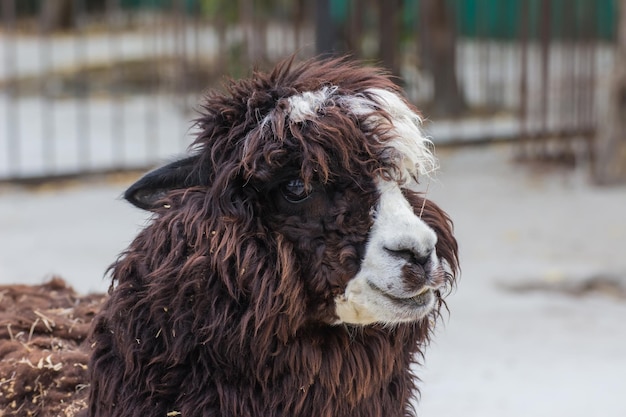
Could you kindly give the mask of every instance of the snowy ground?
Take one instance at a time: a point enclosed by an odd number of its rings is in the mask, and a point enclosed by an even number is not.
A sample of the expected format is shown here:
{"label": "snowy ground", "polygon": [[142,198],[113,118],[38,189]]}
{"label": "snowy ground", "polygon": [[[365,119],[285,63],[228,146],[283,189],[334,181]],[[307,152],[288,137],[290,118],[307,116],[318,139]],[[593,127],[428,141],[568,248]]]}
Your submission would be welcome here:
{"label": "snowy ground", "polygon": [[[598,273],[626,278],[626,187],[596,188],[589,185],[583,172],[548,171],[510,163],[512,149],[505,145],[440,151],[442,169],[437,181],[430,185],[430,196],[452,215],[461,247],[463,274],[458,286],[448,300],[451,313],[427,352],[425,365],[419,369],[423,396],[417,408],[421,417],[545,417],[625,417],[626,405],[622,396],[626,389],[626,299],[595,293],[577,296],[545,291],[522,292],[509,289],[525,286],[553,287],[582,281]],[[105,290],[104,271],[145,222],[145,214],[118,199],[131,178],[124,178],[113,181],[78,183],[59,188],[41,188],[35,191],[8,187],[0,189],[0,283],[36,283],[57,272],[82,292]]]}
{"label": "snowy ground", "polygon": [[451,417],[456,416],[557,417],[626,416],[626,404],[622,397],[626,389],[626,300],[599,294],[574,297],[552,292],[511,292],[502,287],[527,285],[556,287],[582,281],[596,274],[616,275],[626,282],[626,188],[595,188],[588,185],[584,173],[545,172],[538,174],[538,169],[505,163],[512,153],[508,147],[466,149],[443,154],[440,184],[431,195],[453,216],[461,248],[463,275],[456,292],[449,298],[450,316],[427,352],[422,387],[421,416]]}

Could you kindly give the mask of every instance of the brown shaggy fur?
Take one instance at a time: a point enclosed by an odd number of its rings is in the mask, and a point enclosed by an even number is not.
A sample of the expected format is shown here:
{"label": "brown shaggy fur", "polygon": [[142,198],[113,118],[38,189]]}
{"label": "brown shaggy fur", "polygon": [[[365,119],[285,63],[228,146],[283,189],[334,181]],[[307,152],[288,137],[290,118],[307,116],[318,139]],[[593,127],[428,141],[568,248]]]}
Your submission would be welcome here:
{"label": "brown shaggy fur", "polygon": [[87,366],[90,350],[83,343],[87,337],[92,318],[100,308],[104,295],[79,296],[58,277],[47,283],[37,286],[15,285],[0,286],[0,416],[58,416],[71,417],[87,405]]}
{"label": "brown shaggy fur", "polygon": [[[258,129],[260,120],[271,111],[283,111],[286,97],[330,85],[338,86],[338,95],[368,94],[364,90],[374,87],[399,92],[395,85],[376,69],[360,67],[342,60],[283,64],[269,74],[255,73],[251,79],[230,83],[225,94],[213,93],[204,103],[192,157],[181,162],[163,177],[151,192],[162,199],[154,206],[139,187],[127,195],[138,205],[155,210],[153,219],[112,267],[113,283],[109,298],[94,323],[90,402],[90,416],[239,416],[393,417],[415,415],[410,402],[416,391],[413,369],[439,310],[418,323],[367,326],[335,325],[334,299],[358,271],[372,221],[371,211],[378,199],[375,176],[394,177],[398,170],[385,140],[389,115],[377,108],[382,121],[375,127],[334,105],[319,109],[318,120],[292,124],[283,117],[275,117],[271,129]],[[457,269],[457,248],[448,216],[433,203],[405,189],[414,208],[438,235],[437,253],[450,268],[450,284]],[[295,205],[282,197],[286,181],[301,177],[311,197]]]}

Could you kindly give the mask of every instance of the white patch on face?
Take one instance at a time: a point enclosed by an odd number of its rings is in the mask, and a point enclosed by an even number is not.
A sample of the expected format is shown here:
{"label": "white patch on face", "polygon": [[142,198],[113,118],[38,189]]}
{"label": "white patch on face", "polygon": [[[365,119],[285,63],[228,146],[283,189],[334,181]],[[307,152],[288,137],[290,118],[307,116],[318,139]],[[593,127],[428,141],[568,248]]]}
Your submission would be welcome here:
{"label": "white patch on face", "polygon": [[349,282],[344,293],[335,299],[338,323],[363,324],[370,324],[375,322],[388,324],[418,320],[424,317],[434,308],[435,296],[433,292],[439,285],[435,282],[426,280],[425,285],[415,289],[408,288],[403,280],[403,269],[409,261],[393,252],[409,251],[417,257],[429,257],[429,270],[435,270],[440,266],[434,249],[437,239],[435,232],[417,216],[403,194],[398,184],[394,182],[381,181],[379,184],[380,198],[375,214],[375,218],[359,273]]}
{"label": "white patch on face", "polygon": [[[375,218],[359,273],[349,282],[344,293],[335,299],[338,323],[362,324],[381,323],[390,324],[419,320],[431,312],[436,302],[434,291],[440,284],[440,280],[427,276],[423,286],[407,286],[403,276],[403,268],[410,262],[394,253],[400,251],[413,254],[417,258],[429,257],[427,272],[434,273],[441,267],[435,251],[437,239],[436,233],[416,215],[403,194],[398,183],[379,179],[380,198],[374,214]],[[374,125],[391,122],[390,129],[387,133],[388,143],[402,158],[400,162],[401,176],[398,180],[407,188],[417,189],[414,179],[418,174],[428,176],[437,169],[437,162],[431,150],[432,144],[420,131],[421,119],[400,96],[390,91],[379,89],[368,89],[364,94],[342,97],[336,101],[359,117],[365,117],[365,122]],[[383,119],[371,111],[378,108],[389,113],[390,121]]]}

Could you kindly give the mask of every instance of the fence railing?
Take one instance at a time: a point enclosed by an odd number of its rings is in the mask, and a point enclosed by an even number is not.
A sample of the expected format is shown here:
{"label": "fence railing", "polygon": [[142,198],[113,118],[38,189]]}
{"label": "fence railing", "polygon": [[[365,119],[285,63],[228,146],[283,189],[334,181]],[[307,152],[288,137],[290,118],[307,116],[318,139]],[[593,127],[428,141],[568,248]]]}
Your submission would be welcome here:
{"label": "fence railing", "polygon": [[429,122],[426,127],[436,143],[457,142],[505,138],[520,139],[522,154],[534,158],[553,152],[553,141],[570,146],[573,139],[590,142],[595,128],[596,103],[602,98],[601,80],[611,66],[614,0],[506,0],[443,1],[435,0],[394,1],[380,0],[269,0],[262,2],[247,0],[0,0],[0,61],[0,179],[35,178],[146,167],[183,153],[190,139],[195,104],[207,88],[218,88],[224,76],[237,77],[247,74],[253,66],[265,67],[294,53],[305,58],[324,51],[347,52],[368,62],[381,63],[399,76],[410,100],[420,106]]}

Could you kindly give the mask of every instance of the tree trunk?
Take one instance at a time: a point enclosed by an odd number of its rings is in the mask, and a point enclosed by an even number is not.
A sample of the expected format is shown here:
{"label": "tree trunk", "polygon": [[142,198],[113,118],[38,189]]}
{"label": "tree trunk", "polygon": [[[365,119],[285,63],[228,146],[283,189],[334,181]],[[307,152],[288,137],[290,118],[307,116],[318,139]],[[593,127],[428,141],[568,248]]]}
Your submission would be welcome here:
{"label": "tree trunk", "polygon": [[315,34],[316,54],[323,56],[335,55],[336,30],[330,11],[330,0],[317,0],[315,4]]}
{"label": "tree trunk", "polygon": [[425,67],[432,75],[434,83],[434,94],[431,111],[434,115],[443,116],[455,116],[461,113],[465,108],[465,102],[457,80],[456,69],[456,35],[454,11],[450,7],[446,1],[438,0],[421,0],[421,33],[425,36],[422,45],[422,54]]}
{"label": "tree trunk", "polygon": [[610,81],[607,111],[599,115],[596,142],[596,154],[594,174],[595,180],[601,184],[626,183],[626,0],[622,0],[618,3],[619,11],[618,36],[613,73]]}
{"label": "tree trunk", "polygon": [[400,76],[400,66],[398,50],[399,50],[399,4],[397,0],[379,0],[379,56],[384,66],[395,76]]}
{"label": "tree trunk", "polygon": [[293,6],[292,25],[294,45],[294,51],[300,52],[302,45],[301,41],[302,39],[302,32],[305,25],[307,21],[306,19],[307,7],[305,0],[295,0]]}
{"label": "tree trunk", "polygon": [[347,52],[352,56],[356,58],[362,58],[363,56],[362,52],[363,30],[363,22],[364,14],[367,4],[362,0],[350,0],[349,6],[351,11],[348,18],[348,29],[346,33],[346,38]]}
{"label": "tree trunk", "polygon": [[51,31],[70,29],[73,25],[73,13],[72,0],[47,0],[42,2],[40,19],[41,29],[45,34]]}
{"label": "tree trunk", "polygon": [[[244,31],[246,50],[246,57],[248,64],[254,66],[258,65],[261,61],[267,57],[267,50],[265,40],[266,34],[265,27],[260,24],[259,19],[256,15],[255,4],[254,0],[239,0],[240,14],[239,18]],[[260,7],[257,1],[256,7]]]}

